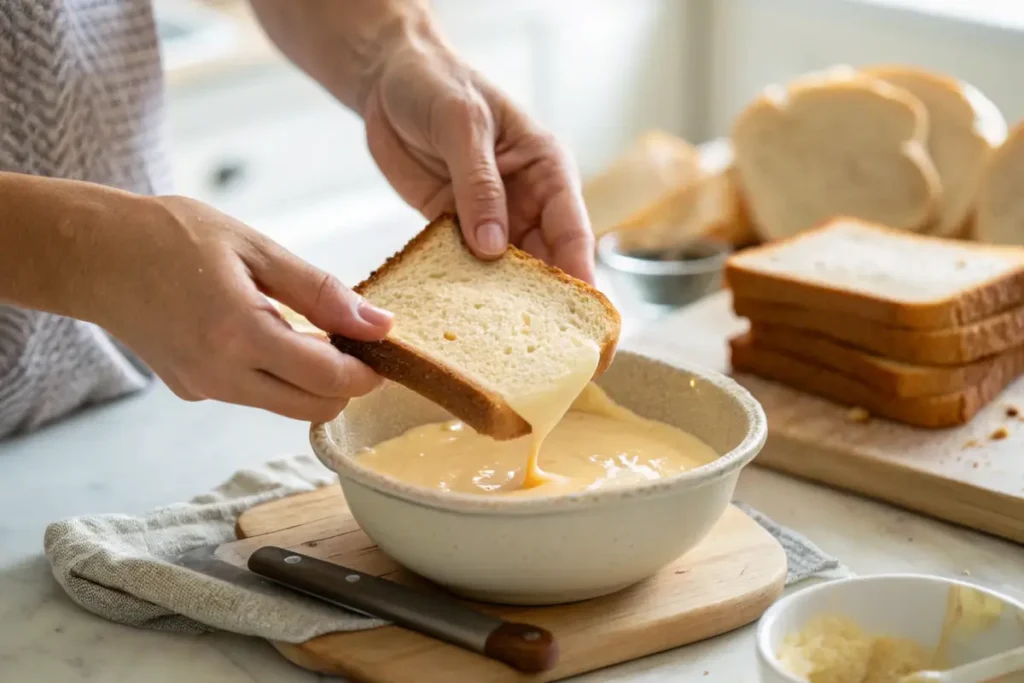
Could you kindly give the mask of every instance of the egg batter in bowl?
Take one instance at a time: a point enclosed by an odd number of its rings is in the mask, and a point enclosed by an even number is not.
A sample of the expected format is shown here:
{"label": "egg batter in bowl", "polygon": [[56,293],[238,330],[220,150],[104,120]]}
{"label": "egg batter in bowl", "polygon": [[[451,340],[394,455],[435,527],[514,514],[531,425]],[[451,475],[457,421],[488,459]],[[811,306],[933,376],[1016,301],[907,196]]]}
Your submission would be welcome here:
{"label": "egg batter in bowl", "polygon": [[532,483],[528,475],[534,438],[530,435],[507,441],[496,441],[457,421],[425,424],[359,453],[358,461],[367,468],[417,486],[450,492],[516,496],[546,496],[631,485],[672,476],[705,464],[719,457],[713,449],[699,439],[677,428],[640,417],[611,401],[595,384],[588,384],[570,409],[544,437],[539,451],[545,477]]}

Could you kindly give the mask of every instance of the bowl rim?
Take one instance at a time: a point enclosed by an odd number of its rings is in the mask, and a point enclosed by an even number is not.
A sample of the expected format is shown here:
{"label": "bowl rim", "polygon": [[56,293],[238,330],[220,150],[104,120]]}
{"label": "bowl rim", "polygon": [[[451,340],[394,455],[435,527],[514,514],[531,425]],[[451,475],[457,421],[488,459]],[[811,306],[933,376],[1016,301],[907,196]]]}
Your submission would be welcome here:
{"label": "bowl rim", "polygon": [[624,358],[635,357],[662,365],[672,371],[686,373],[724,394],[736,404],[747,420],[747,432],[738,445],[709,463],[667,478],[627,487],[542,496],[522,497],[487,496],[476,494],[438,491],[409,484],[359,465],[357,459],[343,453],[330,435],[327,423],[313,423],[310,427],[310,442],[316,456],[324,465],[336,473],[343,483],[347,480],[360,484],[384,495],[431,509],[472,514],[493,515],[533,515],[572,510],[615,502],[672,494],[704,486],[728,476],[745,466],[758,454],[767,439],[767,419],[760,403],[740,384],[726,375],[695,364],[680,363],[631,350],[618,350],[615,363]]}
{"label": "bowl rim", "polygon": [[620,252],[614,246],[617,242],[617,235],[614,231],[604,235],[598,239],[597,248],[599,260],[613,271],[634,275],[649,276],[695,276],[712,274],[723,269],[726,261],[732,253],[732,246],[723,240],[701,237],[694,239],[692,244],[709,246],[711,253],[702,258],[684,261],[680,260],[656,261],[634,257]]}
{"label": "bowl rim", "polygon": [[804,679],[795,677],[780,666],[769,642],[774,627],[780,616],[795,605],[799,599],[807,599],[814,594],[834,590],[839,586],[851,583],[871,584],[891,581],[936,583],[948,586],[965,586],[985,593],[1000,600],[1004,604],[1015,608],[1024,615],[1024,602],[1002,592],[975,582],[939,575],[919,573],[898,573],[892,572],[851,577],[829,580],[796,591],[778,600],[767,609],[758,620],[755,639],[758,659],[782,680],[792,683],[805,683]]}

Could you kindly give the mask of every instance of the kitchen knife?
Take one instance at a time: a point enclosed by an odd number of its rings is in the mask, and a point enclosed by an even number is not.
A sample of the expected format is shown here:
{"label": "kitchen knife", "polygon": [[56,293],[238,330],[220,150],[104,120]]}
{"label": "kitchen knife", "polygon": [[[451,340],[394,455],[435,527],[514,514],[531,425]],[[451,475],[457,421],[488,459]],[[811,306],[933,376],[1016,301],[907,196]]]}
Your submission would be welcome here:
{"label": "kitchen knife", "polygon": [[552,669],[558,658],[557,642],[549,631],[535,626],[507,621],[477,611],[446,595],[425,592],[279,547],[265,546],[253,552],[248,561],[248,571],[216,558],[213,549],[199,548],[181,556],[177,562],[182,566],[238,584],[264,591],[268,588],[264,579],[286,588],[364,615],[380,618],[507,664],[528,674]]}

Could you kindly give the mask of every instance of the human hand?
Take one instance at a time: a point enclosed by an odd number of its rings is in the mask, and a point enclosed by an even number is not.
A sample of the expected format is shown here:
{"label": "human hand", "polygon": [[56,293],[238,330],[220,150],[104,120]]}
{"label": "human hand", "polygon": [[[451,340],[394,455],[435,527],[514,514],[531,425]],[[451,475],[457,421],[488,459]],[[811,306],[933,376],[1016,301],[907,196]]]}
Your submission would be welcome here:
{"label": "human hand", "polygon": [[324,331],[368,342],[385,337],[392,324],[391,314],[375,308],[330,275],[306,263],[260,233],[198,201],[180,197],[136,198],[124,210],[124,229],[118,231],[117,242],[108,246],[99,272],[91,318],[132,348],[180,397],[189,400],[213,399],[261,408],[292,418],[324,422],[337,416],[350,398],[366,394],[379,384],[380,378],[359,360],[343,354],[324,341],[291,329],[266,295],[295,310]]}
{"label": "human hand", "polygon": [[579,279],[594,282],[593,238],[572,160],[550,133],[544,131],[481,76],[467,67],[438,40],[401,41],[380,63],[361,106],[370,151],[385,176],[404,199],[430,219],[445,211],[456,210],[469,247],[481,258],[500,257],[509,241]]}

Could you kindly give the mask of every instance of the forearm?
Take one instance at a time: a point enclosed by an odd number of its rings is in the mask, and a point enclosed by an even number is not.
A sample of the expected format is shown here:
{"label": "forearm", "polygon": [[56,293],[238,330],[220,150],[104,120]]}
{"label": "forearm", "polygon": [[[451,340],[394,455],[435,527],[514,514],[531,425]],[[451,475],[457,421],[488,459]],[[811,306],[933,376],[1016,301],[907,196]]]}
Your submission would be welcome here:
{"label": "forearm", "polygon": [[131,229],[133,207],[143,198],[122,191],[90,183],[0,172],[0,302],[85,319],[93,318],[97,301],[104,296],[102,279],[96,276],[104,271],[103,260],[110,258],[111,235],[117,230]]}
{"label": "forearm", "polygon": [[441,46],[443,42],[432,21],[428,0],[249,0],[266,33],[285,55],[347,106],[358,113],[362,112],[365,99],[374,79],[390,55],[403,48],[424,49]]}

